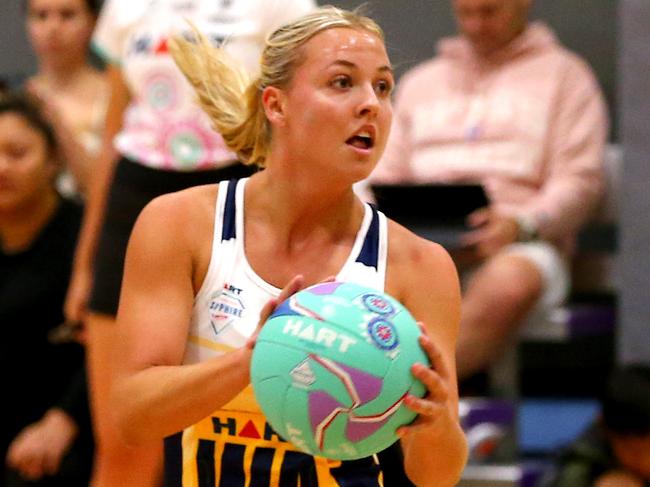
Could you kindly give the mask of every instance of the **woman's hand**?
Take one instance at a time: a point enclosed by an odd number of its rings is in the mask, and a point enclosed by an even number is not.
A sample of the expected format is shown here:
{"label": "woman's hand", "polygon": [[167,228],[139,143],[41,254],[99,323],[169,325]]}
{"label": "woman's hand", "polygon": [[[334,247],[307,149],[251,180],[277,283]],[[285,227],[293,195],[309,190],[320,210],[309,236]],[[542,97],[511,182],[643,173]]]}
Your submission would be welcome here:
{"label": "woman's hand", "polygon": [[277,306],[304,287],[304,279],[302,275],[295,275],[282,290],[278,297],[272,298],[265,304],[260,313],[260,318],[255,332],[246,342],[245,348],[252,350],[263,325],[277,307]]}
{"label": "woman's hand", "polygon": [[409,425],[398,428],[397,434],[402,438],[431,430],[439,417],[450,415],[450,394],[448,385],[450,381],[450,372],[443,359],[441,352],[428,335],[424,326],[418,323],[422,332],[418,341],[430,360],[431,367],[421,363],[414,364],[411,369],[414,376],[425,385],[427,392],[422,398],[408,394],[403,403],[410,409],[418,414],[417,419]]}
{"label": "woman's hand", "polygon": [[75,422],[63,411],[56,409],[52,409],[45,414],[41,420],[26,427],[18,434],[9,447],[7,455],[7,465],[19,472],[25,478],[31,480],[37,480],[46,475],[53,475],[57,473],[62,459],[71,446],[77,434],[77,427]]}

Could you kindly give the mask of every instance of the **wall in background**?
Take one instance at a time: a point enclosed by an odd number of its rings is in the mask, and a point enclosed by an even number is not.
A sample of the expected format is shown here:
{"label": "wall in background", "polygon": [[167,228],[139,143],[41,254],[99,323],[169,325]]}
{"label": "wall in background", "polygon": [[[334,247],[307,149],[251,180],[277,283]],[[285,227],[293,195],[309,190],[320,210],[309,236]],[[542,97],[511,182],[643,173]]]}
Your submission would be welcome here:
{"label": "wall in background", "polygon": [[625,363],[642,363],[650,367],[650,307],[648,303],[648,290],[650,286],[650,197],[647,189],[650,185],[650,140],[648,128],[650,124],[650,76],[650,58],[649,54],[650,38],[650,2],[646,0],[622,0],[620,8],[621,42],[620,70],[621,136],[624,153],[624,167],[622,181],[623,193],[621,197],[622,210],[620,215],[621,241],[621,280],[618,351],[619,359]]}
{"label": "wall in background", "polygon": [[[617,15],[616,8],[618,0],[536,0],[532,17],[545,20],[556,30],[561,40],[570,48],[583,55],[594,68],[615,116]],[[319,4],[331,3],[346,8],[354,8],[363,3],[367,6],[369,13],[378,20],[386,32],[389,54],[399,75],[415,64],[434,55],[436,42],[440,37],[454,34],[455,26],[448,0],[423,1],[419,0],[372,0],[364,2],[360,0],[341,0],[335,1],[319,0]],[[13,82],[19,81],[34,71],[36,62],[30,51],[24,31],[23,14],[23,0],[0,0],[0,78],[8,78]]]}
{"label": "wall in background", "polygon": [[34,72],[36,64],[25,34],[23,16],[23,0],[0,0],[0,78],[12,84],[18,83],[29,74]]}
{"label": "wall in background", "polygon": [[[616,138],[617,128],[616,92],[618,36],[617,7],[619,0],[534,0],[531,18],[545,21],[553,28],[561,41],[570,49],[584,57],[593,68],[605,93],[612,116],[612,135]],[[363,3],[372,17],[376,19],[385,30],[389,54],[399,77],[408,68],[434,55],[436,41],[442,37],[455,34],[456,28],[450,6],[451,0],[422,1],[418,0],[370,0]],[[356,0],[338,0],[330,3],[345,8],[354,8],[363,2]]]}

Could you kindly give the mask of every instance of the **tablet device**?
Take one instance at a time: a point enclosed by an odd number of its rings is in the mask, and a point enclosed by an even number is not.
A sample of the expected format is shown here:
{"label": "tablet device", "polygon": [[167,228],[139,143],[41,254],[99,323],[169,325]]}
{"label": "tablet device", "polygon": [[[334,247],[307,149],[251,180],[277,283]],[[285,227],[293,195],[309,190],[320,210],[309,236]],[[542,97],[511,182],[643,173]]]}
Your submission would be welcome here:
{"label": "tablet device", "polygon": [[471,229],[466,223],[467,216],[475,210],[488,206],[489,200],[482,185],[478,184],[437,184],[371,184],[374,193],[378,209],[392,219],[408,228],[416,234],[452,249],[461,247],[460,236]]}

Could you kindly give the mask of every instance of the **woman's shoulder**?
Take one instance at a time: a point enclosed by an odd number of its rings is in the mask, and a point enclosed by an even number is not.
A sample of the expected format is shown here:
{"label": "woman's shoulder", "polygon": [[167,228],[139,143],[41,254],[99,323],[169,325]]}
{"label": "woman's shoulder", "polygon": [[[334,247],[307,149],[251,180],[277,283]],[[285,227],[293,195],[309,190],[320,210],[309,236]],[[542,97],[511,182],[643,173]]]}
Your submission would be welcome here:
{"label": "woman's shoulder", "polygon": [[441,245],[430,240],[420,237],[400,224],[388,218],[389,259],[393,260],[395,264],[403,266],[428,264],[431,265],[442,265],[449,264],[451,259],[447,251]]}
{"label": "woman's shoulder", "polygon": [[423,239],[397,223],[389,221],[388,263],[386,277],[386,290],[408,308],[415,318],[425,324],[432,338],[444,347],[449,354],[453,353],[454,344],[457,336],[460,316],[460,285],[455,265],[447,251],[439,244]]}
{"label": "woman's shoulder", "polygon": [[218,184],[209,184],[190,188],[175,192],[162,195],[155,198],[145,206],[138,218],[136,225],[141,228],[141,232],[157,238],[166,235],[180,243],[185,240],[189,243],[201,239],[204,235],[208,237],[212,234],[205,230],[211,227],[215,212],[215,206],[218,189]]}
{"label": "woman's shoulder", "polygon": [[441,245],[418,236],[406,228],[392,220],[388,220],[388,285],[402,292],[406,289],[411,290],[421,285],[429,288],[433,286],[442,290],[446,288],[453,291],[457,285],[458,278],[455,265],[447,251]]}
{"label": "woman's shoulder", "polygon": [[210,184],[197,186],[170,193],[164,194],[155,198],[147,204],[142,213],[152,214],[153,219],[156,215],[168,219],[178,219],[182,221],[186,221],[193,218],[200,218],[210,212],[214,213],[214,208],[218,191],[218,184]]}

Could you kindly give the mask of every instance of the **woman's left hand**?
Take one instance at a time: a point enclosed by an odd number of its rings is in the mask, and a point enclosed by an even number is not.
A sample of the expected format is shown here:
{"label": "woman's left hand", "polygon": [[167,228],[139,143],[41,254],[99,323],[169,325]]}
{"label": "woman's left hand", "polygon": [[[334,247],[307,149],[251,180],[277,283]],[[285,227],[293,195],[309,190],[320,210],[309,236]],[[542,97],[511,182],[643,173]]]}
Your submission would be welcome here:
{"label": "woman's left hand", "polygon": [[421,363],[414,364],[411,369],[414,376],[425,385],[427,392],[422,398],[409,394],[404,400],[404,404],[419,415],[415,421],[407,426],[398,427],[397,433],[401,438],[430,430],[439,418],[451,413],[450,401],[451,394],[449,390],[450,378],[450,372],[443,359],[441,352],[428,335],[424,326],[418,323],[422,332],[419,338],[420,345],[429,358],[431,366]]}

